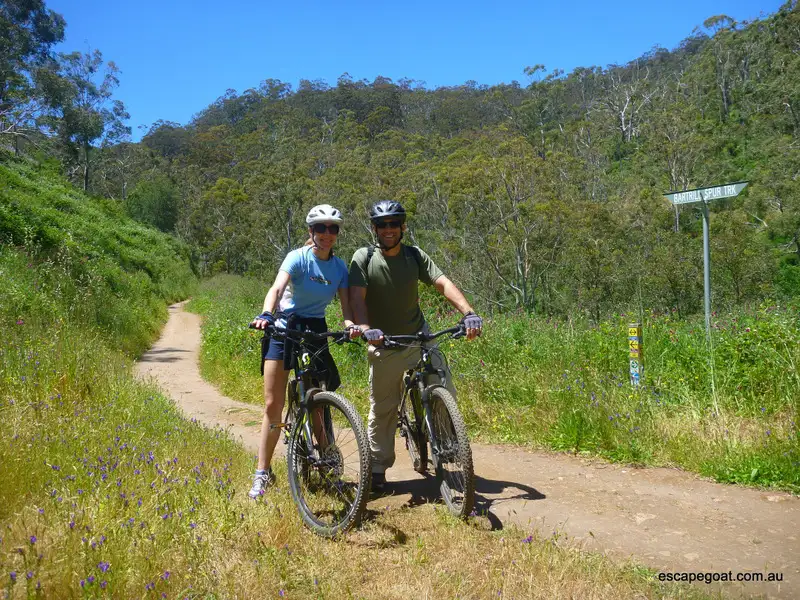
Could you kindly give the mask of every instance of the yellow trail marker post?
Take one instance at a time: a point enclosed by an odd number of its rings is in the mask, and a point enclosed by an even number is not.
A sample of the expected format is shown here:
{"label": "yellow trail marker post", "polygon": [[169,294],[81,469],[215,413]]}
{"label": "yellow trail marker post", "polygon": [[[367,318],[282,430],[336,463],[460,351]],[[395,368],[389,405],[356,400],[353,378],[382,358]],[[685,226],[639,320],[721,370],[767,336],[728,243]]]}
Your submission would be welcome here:
{"label": "yellow trail marker post", "polygon": [[632,386],[636,387],[640,385],[644,370],[643,365],[642,327],[641,323],[630,323],[628,327],[629,356],[630,372],[630,381]]}

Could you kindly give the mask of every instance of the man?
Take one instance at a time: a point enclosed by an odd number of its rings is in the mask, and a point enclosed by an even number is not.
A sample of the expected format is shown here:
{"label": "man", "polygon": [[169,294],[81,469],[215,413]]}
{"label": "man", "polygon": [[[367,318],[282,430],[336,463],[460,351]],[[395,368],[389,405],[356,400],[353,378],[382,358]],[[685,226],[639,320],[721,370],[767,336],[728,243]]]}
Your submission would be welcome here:
{"label": "man", "polygon": [[[380,348],[384,332],[390,335],[413,334],[427,327],[419,304],[418,285],[419,281],[433,286],[458,310],[462,313],[468,339],[473,339],[482,333],[482,319],[474,313],[469,303],[455,284],[447,278],[422,250],[402,244],[406,218],[405,209],[396,201],[383,200],[374,204],[370,212],[370,218],[378,243],[377,248],[362,248],[356,251],[351,261],[349,275],[351,309],[355,320],[369,344],[368,357],[370,368],[370,410],[368,422],[368,434],[373,463],[372,470],[373,491],[383,493],[386,480],[385,473],[395,462],[394,441],[404,372],[416,365],[420,352],[414,348],[392,349]],[[449,372],[446,371],[446,386],[455,398],[455,392]],[[446,370],[447,366],[441,363],[438,367]],[[434,361],[441,360],[436,355]]]}

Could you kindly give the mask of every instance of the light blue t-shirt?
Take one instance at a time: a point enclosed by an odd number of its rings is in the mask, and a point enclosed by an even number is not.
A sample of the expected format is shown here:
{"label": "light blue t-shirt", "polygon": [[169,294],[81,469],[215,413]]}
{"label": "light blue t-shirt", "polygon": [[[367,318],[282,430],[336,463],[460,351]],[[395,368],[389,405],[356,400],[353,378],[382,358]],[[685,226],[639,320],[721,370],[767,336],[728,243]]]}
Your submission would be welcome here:
{"label": "light blue t-shirt", "polygon": [[305,246],[289,252],[279,269],[290,274],[290,280],[279,303],[279,311],[289,314],[297,314],[302,317],[321,318],[325,317],[325,310],[339,288],[348,288],[348,270],[344,262],[337,256],[333,256],[326,260],[321,260],[314,254],[312,246]]}

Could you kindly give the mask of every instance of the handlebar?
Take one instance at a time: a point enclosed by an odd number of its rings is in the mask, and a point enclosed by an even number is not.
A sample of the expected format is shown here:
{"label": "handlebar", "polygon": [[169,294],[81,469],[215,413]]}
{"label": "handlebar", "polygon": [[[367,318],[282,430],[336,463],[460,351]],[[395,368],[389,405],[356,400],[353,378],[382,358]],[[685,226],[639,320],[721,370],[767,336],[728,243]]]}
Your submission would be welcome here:
{"label": "handlebar", "polygon": [[434,333],[426,333],[421,331],[411,335],[388,335],[384,334],[384,347],[389,348],[403,345],[407,342],[426,342],[431,341],[441,336],[450,334],[451,340],[466,336],[466,328],[463,323],[456,326]]}
{"label": "handlebar", "polygon": [[[288,329],[277,327],[273,325],[269,325],[263,330],[271,336],[276,335],[280,337],[286,337],[301,341],[316,341],[328,338],[332,338],[335,343],[340,344],[349,341],[356,341],[349,338],[350,334],[348,330],[338,331],[314,332]],[[261,329],[254,327],[254,323],[250,322],[249,328],[253,329],[262,330]]]}

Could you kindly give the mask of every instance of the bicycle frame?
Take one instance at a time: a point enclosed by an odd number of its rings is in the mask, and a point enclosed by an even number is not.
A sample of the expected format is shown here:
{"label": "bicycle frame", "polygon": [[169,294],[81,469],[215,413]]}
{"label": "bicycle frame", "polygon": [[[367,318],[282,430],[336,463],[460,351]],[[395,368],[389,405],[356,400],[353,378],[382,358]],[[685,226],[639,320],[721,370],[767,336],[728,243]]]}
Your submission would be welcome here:
{"label": "bicycle frame", "polygon": [[314,434],[316,430],[321,451],[323,442],[322,437],[323,432],[328,438],[328,432],[325,427],[323,415],[319,416],[318,423],[313,414],[308,418],[310,412],[308,406],[311,400],[318,392],[327,390],[323,381],[321,387],[313,386],[313,380],[319,377],[320,373],[311,367],[315,356],[311,354],[301,339],[299,339],[300,348],[297,354],[297,360],[294,370],[294,377],[290,381],[286,410],[286,417],[283,423],[273,425],[272,427],[282,427],[284,435],[284,444],[288,444],[292,429],[299,426],[303,428],[303,439],[305,443],[307,455],[311,460],[315,460]]}
{"label": "bicycle frame", "polygon": [[[417,424],[424,422],[427,435],[431,448],[433,467],[437,469],[441,449],[433,425],[433,417],[429,399],[432,390],[437,387],[446,387],[446,371],[442,369],[437,369],[433,364],[431,357],[432,352],[438,349],[438,345],[424,346],[424,338],[419,338],[421,357],[417,364],[404,376],[404,391],[400,406],[400,414],[404,413],[406,402],[410,402],[412,407]],[[431,375],[437,375],[440,383],[425,384],[425,377]],[[417,406],[412,397],[412,390],[418,391],[421,406]],[[447,330],[431,336],[431,340],[447,332]],[[422,410],[422,415],[417,411]],[[397,338],[402,336],[393,336]]]}

